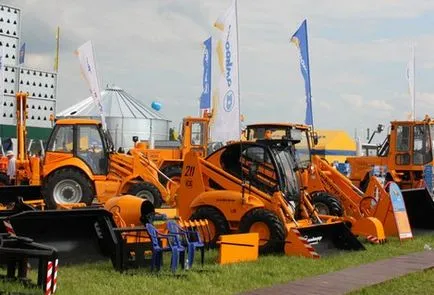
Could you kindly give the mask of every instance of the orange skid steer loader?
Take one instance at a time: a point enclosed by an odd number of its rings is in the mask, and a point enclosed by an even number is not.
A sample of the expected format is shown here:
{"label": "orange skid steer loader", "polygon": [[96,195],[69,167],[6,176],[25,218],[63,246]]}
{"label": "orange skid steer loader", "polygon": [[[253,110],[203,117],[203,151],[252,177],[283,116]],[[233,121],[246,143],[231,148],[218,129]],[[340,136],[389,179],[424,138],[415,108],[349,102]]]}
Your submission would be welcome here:
{"label": "orange skid steer loader", "polygon": [[290,140],[265,140],[258,142],[236,142],[223,147],[204,159],[200,157],[193,151],[188,153],[185,158],[180,186],[177,192],[176,201],[179,216],[185,220],[208,219],[212,243],[216,243],[220,235],[239,232],[244,233],[259,232],[260,252],[264,253],[285,251],[286,255],[296,255],[314,258],[334,250],[363,250],[363,246],[351,232],[347,225],[335,216],[322,216],[317,213],[300,187],[295,172],[295,164]]}

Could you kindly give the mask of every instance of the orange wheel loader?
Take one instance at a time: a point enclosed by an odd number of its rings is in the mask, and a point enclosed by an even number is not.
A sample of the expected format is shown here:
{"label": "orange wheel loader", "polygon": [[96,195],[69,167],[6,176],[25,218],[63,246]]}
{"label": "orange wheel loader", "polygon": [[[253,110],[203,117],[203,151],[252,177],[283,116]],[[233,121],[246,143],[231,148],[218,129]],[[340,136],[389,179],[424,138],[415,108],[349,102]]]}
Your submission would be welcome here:
{"label": "orange wheel loader", "polygon": [[368,183],[371,176],[370,172],[374,166],[387,166],[388,173],[386,179],[397,183],[402,190],[410,224],[413,228],[434,229],[433,178],[429,175],[425,169],[429,167],[432,172],[434,149],[434,121],[427,116],[424,120],[404,121],[392,121],[389,130],[389,134],[381,145],[377,147],[376,155],[372,156],[366,156],[350,157],[345,160],[350,164],[350,168],[349,179],[358,187],[363,191],[368,187]]}
{"label": "orange wheel loader", "polygon": [[[366,237],[370,242],[377,243],[385,242],[386,237],[397,236],[404,239],[412,237],[411,230],[400,234],[391,203],[391,198],[381,182],[374,175],[370,180],[369,191],[364,193],[358,189],[343,175],[318,156],[311,156],[311,141],[316,141],[308,126],[299,124],[283,123],[262,123],[247,126],[247,135],[249,140],[257,140],[263,138],[268,129],[270,138],[285,138],[294,133],[299,135],[295,143],[295,149],[301,181],[303,188],[309,195],[312,203],[320,214],[342,216],[352,223],[351,229],[354,234]],[[375,197],[375,202],[371,200]]]}
{"label": "orange wheel loader", "polygon": [[204,159],[192,151],[187,154],[184,160],[183,172],[176,198],[178,214],[182,219],[205,219],[209,221],[212,242],[216,243],[220,235],[238,232],[259,232],[260,253],[279,252],[284,250],[286,254],[317,258],[322,254],[335,250],[360,250],[364,248],[340,217],[318,215],[298,183],[295,160],[291,141],[285,140],[265,140],[253,142],[235,142],[221,148]]}

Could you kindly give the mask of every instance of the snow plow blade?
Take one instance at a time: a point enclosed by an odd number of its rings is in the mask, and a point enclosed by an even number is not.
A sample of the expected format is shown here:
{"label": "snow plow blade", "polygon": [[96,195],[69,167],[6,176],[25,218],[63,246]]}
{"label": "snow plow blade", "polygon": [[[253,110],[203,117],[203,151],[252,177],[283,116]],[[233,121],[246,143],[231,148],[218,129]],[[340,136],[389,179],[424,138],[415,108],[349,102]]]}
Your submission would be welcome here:
{"label": "snow plow blade", "polygon": [[410,224],[412,228],[430,229],[434,229],[434,202],[430,193],[426,188],[419,188],[415,189],[410,189],[402,190],[403,195],[406,209]]}
{"label": "snow plow blade", "polygon": [[324,255],[330,254],[334,252],[345,250],[351,250],[356,251],[365,249],[362,243],[354,236],[349,228],[342,222],[337,222],[333,223],[328,223],[296,228],[291,228],[288,232],[285,242],[285,254],[288,255],[302,256],[310,258],[319,258]]}
{"label": "snow plow blade", "polygon": [[58,252],[60,264],[73,264],[98,261],[101,260],[107,260],[112,256],[119,239],[114,233],[115,224],[111,213],[102,208],[84,208],[82,209],[62,210],[26,211],[8,216],[4,214],[0,217],[0,233],[5,233],[6,231],[3,221],[8,219],[11,224],[16,235],[31,238],[37,243],[44,244],[54,247]]}

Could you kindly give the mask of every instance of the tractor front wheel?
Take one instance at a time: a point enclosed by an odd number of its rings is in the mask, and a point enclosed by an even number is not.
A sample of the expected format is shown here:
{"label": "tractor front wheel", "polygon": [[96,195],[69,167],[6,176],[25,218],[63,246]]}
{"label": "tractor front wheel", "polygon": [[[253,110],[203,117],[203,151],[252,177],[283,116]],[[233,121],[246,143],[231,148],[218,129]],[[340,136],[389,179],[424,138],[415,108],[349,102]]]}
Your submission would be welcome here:
{"label": "tractor front wheel", "polygon": [[92,203],[94,196],[91,182],[84,174],[77,170],[72,168],[63,168],[65,169],[60,169],[51,174],[46,180],[43,185],[42,192],[46,204],[49,209],[55,209],[58,204],[69,204],[84,203],[89,206]]}
{"label": "tractor front wheel", "polygon": [[281,221],[275,214],[270,211],[260,208],[254,209],[245,214],[241,220],[239,229],[241,233],[251,233],[255,232],[259,234],[259,249],[260,253],[265,253],[282,252],[284,244],[285,238],[285,232],[284,227]]}
{"label": "tractor front wheel", "polygon": [[161,194],[156,186],[150,183],[146,182],[138,182],[140,183],[136,183],[132,184],[127,193],[141,198],[146,199],[153,204],[155,208],[160,208],[162,205],[162,199]]}

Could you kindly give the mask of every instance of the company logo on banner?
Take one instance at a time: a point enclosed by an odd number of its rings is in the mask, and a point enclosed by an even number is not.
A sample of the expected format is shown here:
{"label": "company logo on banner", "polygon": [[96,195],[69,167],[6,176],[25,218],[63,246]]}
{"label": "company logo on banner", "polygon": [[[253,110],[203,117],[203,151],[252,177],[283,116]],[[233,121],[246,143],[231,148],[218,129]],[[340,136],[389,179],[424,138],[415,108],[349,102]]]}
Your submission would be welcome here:
{"label": "company logo on banner", "polygon": [[214,99],[213,120],[211,126],[211,137],[213,141],[226,142],[232,140],[240,140],[241,134],[240,112],[239,105],[238,58],[237,14],[236,16],[236,1],[234,1],[229,9],[215,22],[215,27],[221,32],[216,47],[219,69],[219,75],[218,90]]}
{"label": "company logo on banner", "polygon": [[91,41],[88,41],[78,48],[76,51],[80,64],[81,71],[87,82],[89,87],[90,92],[96,105],[101,117],[101,122],[105,131],[107,128],[103,108],[102,103],[101,94],[97,76],[95,60],[93,51],[93,47]]}
{"label": "company logo on banner", "polygon": [[211,106],[211,84],[212,62],[212,39],[211,37],[203,42],[204,47],[203,66],[203,89],[200,100],[200,109],[204,110],[205,109],[209,109]]}

